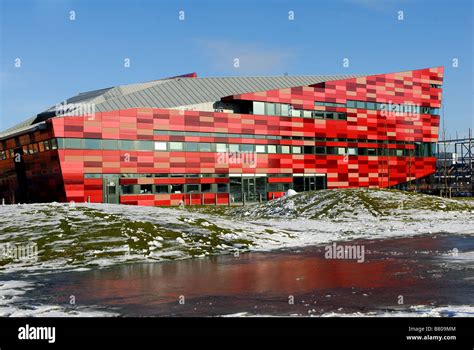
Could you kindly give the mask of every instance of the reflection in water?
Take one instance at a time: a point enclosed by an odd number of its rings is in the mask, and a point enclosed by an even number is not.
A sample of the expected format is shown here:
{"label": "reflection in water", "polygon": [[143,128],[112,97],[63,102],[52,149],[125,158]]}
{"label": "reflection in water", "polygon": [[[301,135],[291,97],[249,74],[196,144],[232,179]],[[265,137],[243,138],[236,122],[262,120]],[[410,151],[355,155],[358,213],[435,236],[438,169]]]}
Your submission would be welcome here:
{"label": "reflection in water", "polygon": [[[48,284],[47,293],[55,298],[58,303],[66,303],[70,295],[75,295],[78,304],[105,305],[116,308],[124,315],[205,315],[226,314],[243,311],[258,313],[285,314],[307,314],[308,310],[320,313],[330,310],[368,310],[380,307],[397,307],[397,297],[402,294],[409,303],[425,304],[446,299],[453,291],[453,284],[442,278],[435,279],[431,278],[435,271],[442,273],[433,256],[425,252],[443,251],[469,244],[473,245],[471,238],[462,242],[453,242],[456,238],[428,236],[381,241],[357,242],[351,244],[364,244],[366,254],[364,263],[358,263],[354,260],[324,259],[324,247],[314,247],[296,251],[242,254],[238,257],[226,256],[161,263],[133,264],[117,266],[108,269],[66,274],[56,277]],[[179,296],[184,296],[186,300],[185,306],[178,303]],[[295,305],[289,305],[288,298],[295,295]]]}

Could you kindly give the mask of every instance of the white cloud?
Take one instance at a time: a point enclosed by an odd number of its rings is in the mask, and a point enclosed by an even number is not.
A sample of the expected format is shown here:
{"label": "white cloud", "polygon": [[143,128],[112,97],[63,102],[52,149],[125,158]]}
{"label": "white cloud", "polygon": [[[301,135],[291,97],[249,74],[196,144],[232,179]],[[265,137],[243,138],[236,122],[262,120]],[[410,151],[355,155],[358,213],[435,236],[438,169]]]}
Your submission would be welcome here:
{"label": "white cloud", "polygon": [[[209,58],[212,68],[225,72],[232,72],[236,74],[243,73],[275,73],[280,74],[287,70],[290,62],[295,55],[287,49],[270,47],[265,45],[254,43],[246,43],[227,40],[199,40],[195,41],[204,55]],[[239,68],[234,68],[234,58],[239,60]]]}

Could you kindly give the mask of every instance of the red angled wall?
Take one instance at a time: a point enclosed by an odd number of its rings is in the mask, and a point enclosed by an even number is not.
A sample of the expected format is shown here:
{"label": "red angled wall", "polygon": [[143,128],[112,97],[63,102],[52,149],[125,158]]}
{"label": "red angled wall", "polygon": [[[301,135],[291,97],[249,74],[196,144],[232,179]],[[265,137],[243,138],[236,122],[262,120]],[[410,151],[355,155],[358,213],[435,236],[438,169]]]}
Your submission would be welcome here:
{"label": "red angled wall", "polygon": [[[383,116],[381,111],[339,107],[327,107],[315,106],[315,101],[321,101],[346,104],[347,100],[374,101],[381,103],[412,104],[436,108],[440,107],[443,67],[389,74],[385,74],[328,82],[311,86],[289,88],[231,96],[224,100],[240,100],[261,101],[290,104],[296,109],[330,111],[347,113],[347,120],[333,120],[214,112],[184,111],[149,108],[121,110],[97,113],[92,117],[78,116],[57,117],[50,120],[53,135],[58,138],[86,138],[163,141],[238,143],[350,147],[382,147],[380,143],[372,145],[356,141],[369,139],[387,141],[390,148],[413,148],[413,145],[395,145],[395,141],[420,142],[437,142],[440,117],[427,114],[407,118],[395,115]],[[185,152],[57,149],[66,201],[85,201],[89,196],[92,202],[103,202],[102,179],[85,178],[83,174],[231,174],[306,174],[327,174],[327,188],[356,187],[383,187],[392,186],[434,173],[436,162],[435,157],[317,155],[311,154],[257,154],[257,166],[253,167],[243,164],[219,164],[217,153],[205,152]],[[324,142],[299,140],[280,140],[233,138],[221,138],[190,136],[169,136],[153,135],[155,130],[274,135],[304,137],[350,139],[355,141]],[[184,196],[179,194],[143,194],[121,196],[120,203],[146,205],[176,205]],[[211,194],[184,199],[196,204],[228,203],[228,194]],[[120,184],[170,183],[170,179],[154,178],[120,179]],[[178,179],[172,181],[210,183],[228,182],[227,178],[211,177]],[[270,176],[268,182],[279,180]],[[6,167],[4,161],[0,161],[0,167]],[[279,196],[283,193],[267,194]]]}

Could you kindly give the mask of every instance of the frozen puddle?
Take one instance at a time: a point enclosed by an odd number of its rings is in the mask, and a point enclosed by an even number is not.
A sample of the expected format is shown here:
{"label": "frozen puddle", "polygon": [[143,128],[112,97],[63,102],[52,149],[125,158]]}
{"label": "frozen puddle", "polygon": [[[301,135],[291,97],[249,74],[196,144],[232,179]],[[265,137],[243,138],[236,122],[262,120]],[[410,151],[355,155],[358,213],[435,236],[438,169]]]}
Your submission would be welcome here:
{"label": "frozen puddle", "polygon": [[[468,258],[474,251],[474,236],[444,234],[373,240],[346,241],[350,245],[365,246],[365,260],[361,263],[345,259],[329,259],[325,257],[325,245],[261,252],[251,252],[238,255],[221,255],[209,258],[179,260],[164,262],[121,264],[101,269],[64,272],[27,276],[28,282],[17,281],[12,274],[12,281],[2,284],[2,316],[46,315],[70,316],[221,316],[225,315],[258,316],[340,316],[344,317],[427,316],[453,317],[458,316],[473,316],[474,294],[472,294],[474,261]],[[458,256],[466,257],[461,264],[447,258],[454,248],[458,250]],[[70,307],[69,301],[71,294],[76,297],[76,307]],[[178,303],[182,296],[185,300],[184,304]],[[399,304],[400,295],[404,303]],[[289,304],[289,296],[294,299]]]}
{"label": "frozen puddle", "polygon": [[150,262],[200,258],[228,254],[310,246],[331,242],[359,239],[383,239],[440,233],[461,234],[474,234],[474,206],[470,203],[423,196],[410,200],[414,196],[388,191],[353,191],[326,191],[312,196],[298,195],[260,205],[245,207],[192,208],[185,210],[166,208],[94,204],[36,204],[0,206],[0,246],[10,245],[16,247],[36,243],[38,259],[31,261],[7,260],[0,268],[4,272],[42,273],[61,270],[93,269],[127,262]]}

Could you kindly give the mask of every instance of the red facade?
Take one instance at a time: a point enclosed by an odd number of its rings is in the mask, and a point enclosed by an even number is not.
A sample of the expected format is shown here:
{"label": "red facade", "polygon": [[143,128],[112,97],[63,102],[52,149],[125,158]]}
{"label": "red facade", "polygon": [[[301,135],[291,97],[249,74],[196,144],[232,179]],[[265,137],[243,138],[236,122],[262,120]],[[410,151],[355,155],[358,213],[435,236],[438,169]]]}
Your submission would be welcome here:
{"label": "red facade", "polygon": [[[434,68],[324,82],[315,85],[248,93],[225,97],[221,100],[231,104],[266,102],[269,109],[281,105],[302,116],[265,115],[253,113],[238,113],[149,108],[138,108],[97,113],[92,116],[57,116],[46,121],[46,129],[6,139],[0,143],[0,194],[7,202],[20,201],[80,201],[103,202],[110,198],[123,204],[154,205],[177,205],[182,199],[187,204],[227,204],[230,198],[229,189],[218,184],[227,184],[235,178],[262,180],[242,180],[243,193],[249,191],[249,199],[257,200],[255,187],[261,185],[264,200],[280,196],[298,182],[312,190],[311,181],[324,178],[324,188],[396,186],[435,173],[436,158],[432,155],[415,149],[437,142],[439,119],[436,109],[440,107],[443,67]],[[251,162],[223,162],[216,145],[251,145],[255,159]],[[121,149],[119,141],[116,149],[105,149],[103,140],[144,141],[142,145]],[[58,139],[58,147],[40,150],[30,152],[27,145],[38,144],[50,139]],[[16,153],[21,153],[23,170],[14,162]],[[200,185],[184,187],[178,191],[172,191],[172,185],[194,185]],[[124,192],[125,185],[140,190],[133,193]],[[417,106],[416,112],[412,113],[403,106]],[[101,140],[100,146],[88,148],[88,144],[96,145],[94,139]],[[108,198],[104,191],[110,191],[110,184],[115,187]],[[25,194],[18,189],[27,185]],[[294,179],[309,177],[307,182]],[[70,139],[83,140],[79,147],[77,142]],[[191,152],[188,147],[199,147]],[[186,188],[199,189],[186,192]],[[173,146],[185,148],[173,150]]]}

